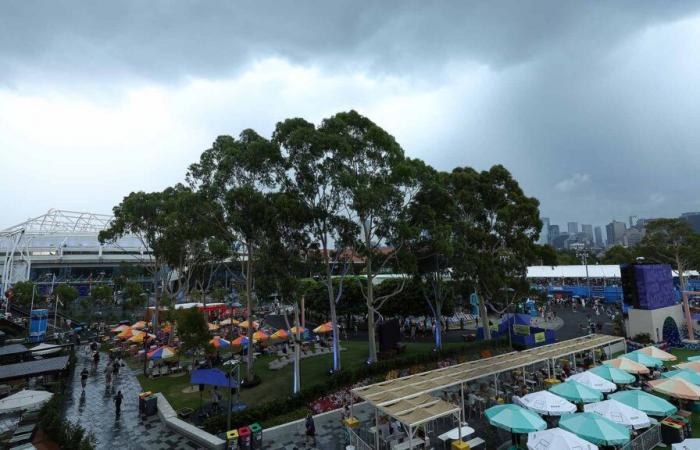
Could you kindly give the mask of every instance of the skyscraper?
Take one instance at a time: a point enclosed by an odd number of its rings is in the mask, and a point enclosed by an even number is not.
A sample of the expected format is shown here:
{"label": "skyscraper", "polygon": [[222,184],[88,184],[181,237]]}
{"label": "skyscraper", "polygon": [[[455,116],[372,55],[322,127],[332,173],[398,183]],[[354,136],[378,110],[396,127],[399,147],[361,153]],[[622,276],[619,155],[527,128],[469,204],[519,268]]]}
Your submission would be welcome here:
{"label": "skyscraper", "polygon": [[568,222],[567,225],[567,232],[572,235],[578,233],[578,223],[576,222]]}
{"label": "skyscraper", "polygon": [[596,226],[594,230],[595,240],[595,246],[599,248],[603,248],[604,244],[602,234],[602,230],[600,226]]}
{"label": "skyscraper", "polygon": [[626,228],[626,223],[614,220],[606,226],[607,242],[607,246],[623,245],[623,241]]}
{"label": "skyscraper", "polygon": [[581,232],[587,235],[592,244],[594,242],[594,238],[593,227],[591,224],[582,224],[581,227]]}
{"label": "skyscraper", "polygon": [[700,232],[700,212],[688,212],[681,214],[680,218],[688,223],[693,229],[696,233]]}
{"label": "skyscraper", "polygon": [[550,219],[546,217],[541,217],[542,225],[540,236],[538,242],[540,245],[544,245],[549,244],[550,240],[550,236],[549,232],[550,226]]}
{"label": "skyscraper", "polygon": [[560,234],[560,229],[558,225],[550,225],[549,230],[549,242],[552,243],[554,239],[558,237]]}

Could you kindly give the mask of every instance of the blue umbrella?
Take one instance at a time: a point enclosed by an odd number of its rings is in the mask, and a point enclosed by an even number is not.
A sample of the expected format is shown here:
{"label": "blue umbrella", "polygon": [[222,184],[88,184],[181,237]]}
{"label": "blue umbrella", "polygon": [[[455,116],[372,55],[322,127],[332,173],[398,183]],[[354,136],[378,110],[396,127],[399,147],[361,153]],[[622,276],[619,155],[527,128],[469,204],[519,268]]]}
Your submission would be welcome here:
{"label": "blue umbrella", "polygon": [[198,384],[225,387],[236,387],[236,381],[232,379],[230,381],[228,376],[222,371],[218,369],[200,369],[192,371],[190,384]]}

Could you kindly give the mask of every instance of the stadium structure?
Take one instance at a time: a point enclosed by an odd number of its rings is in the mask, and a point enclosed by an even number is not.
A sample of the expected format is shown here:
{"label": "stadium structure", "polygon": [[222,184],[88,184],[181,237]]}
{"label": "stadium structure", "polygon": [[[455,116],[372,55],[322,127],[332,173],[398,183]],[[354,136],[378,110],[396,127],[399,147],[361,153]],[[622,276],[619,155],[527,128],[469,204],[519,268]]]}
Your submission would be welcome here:
{"label": "stadium structure", "polygon": [[96,283],[109,283],[127,266],[141,266],[150,260],[150,250],[135,236],[126,236],[111,243],[100,244],[97,234],[108,227],[112,219],[110,215],[51,209],[47,213],[0,231],[0,296],[15,282],[31,280],[40,285],[62,282],[74,285],[85,295],[82,291],[89,291],[89,285]]}

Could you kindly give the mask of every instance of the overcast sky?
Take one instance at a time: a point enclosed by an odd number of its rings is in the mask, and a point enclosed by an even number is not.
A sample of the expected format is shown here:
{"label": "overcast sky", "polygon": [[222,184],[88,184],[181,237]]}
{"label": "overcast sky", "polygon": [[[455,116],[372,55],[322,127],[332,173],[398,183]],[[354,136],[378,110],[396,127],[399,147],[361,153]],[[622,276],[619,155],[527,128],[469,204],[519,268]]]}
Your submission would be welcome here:
{"label": "overcast sky", "polygon": [[340,110],[357,109],[392,133],[410,156],[419,157],[443,171],[461,165],[484,169],[499,162],[513,172],[527,193],[540,199],[542,215],[562,224],[569,220],[599,224],[629,216],[673,216],[700,208],[700,9],[697,2],[572,2],[552,1],[470,2],[250,1],[21,1],[0,2],[0,229],[55,208],[107,213],[129,191],[161,189],[183,179],[186,169],[219,134],[236,134],[249,126],[268,136],[278,121],[297,115],[315,122]]}

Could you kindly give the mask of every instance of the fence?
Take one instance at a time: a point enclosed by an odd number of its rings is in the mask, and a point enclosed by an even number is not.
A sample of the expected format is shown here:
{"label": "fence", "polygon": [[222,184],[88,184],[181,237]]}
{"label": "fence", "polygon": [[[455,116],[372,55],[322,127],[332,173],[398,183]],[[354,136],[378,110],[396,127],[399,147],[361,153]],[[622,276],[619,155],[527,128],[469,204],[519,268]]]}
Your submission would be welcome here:
{"label": "fence", "polygon": [[651,450],[661,443],[661,432],[660,425],[656,424],[633,440],[621,448],[621,450]]}
{"label": "fence", "polygon": [[346,427],[349,437],[349,444],[353,446],[357,450],[374,450],[373,446],[364,441],[353,429]]}

